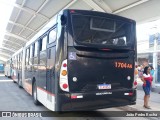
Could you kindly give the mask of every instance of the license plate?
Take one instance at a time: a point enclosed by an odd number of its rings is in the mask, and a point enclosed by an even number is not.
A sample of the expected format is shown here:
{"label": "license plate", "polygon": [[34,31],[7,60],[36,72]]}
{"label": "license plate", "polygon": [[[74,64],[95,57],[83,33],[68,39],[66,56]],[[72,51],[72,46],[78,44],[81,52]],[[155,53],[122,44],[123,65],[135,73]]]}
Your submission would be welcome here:
{"label": "license plate", "polygon": [[111,89],[111,84],[99,84],[98,87],[98,89]]}

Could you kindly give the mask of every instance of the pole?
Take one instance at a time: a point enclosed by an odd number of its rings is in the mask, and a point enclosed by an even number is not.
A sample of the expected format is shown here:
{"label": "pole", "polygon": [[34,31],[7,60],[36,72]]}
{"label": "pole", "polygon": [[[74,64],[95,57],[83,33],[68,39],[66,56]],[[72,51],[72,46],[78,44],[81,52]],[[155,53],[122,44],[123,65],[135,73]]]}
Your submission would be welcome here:
{"label": "pole", "polygon": [[157,49],[157,39],[158,35],[157,37],[158,34],[155,34],[154,37],[155,37],[154,40],[154,47],[153,60],[153,67],[155,71],[153,77],[154,78],[152,84],[153,82],[153,88],[155,88],[155,85],[157,81],[157,75],[158,71],[157,66],[158,68],[157,63],[158,65],[157,60],[157,51],[156,53]]}

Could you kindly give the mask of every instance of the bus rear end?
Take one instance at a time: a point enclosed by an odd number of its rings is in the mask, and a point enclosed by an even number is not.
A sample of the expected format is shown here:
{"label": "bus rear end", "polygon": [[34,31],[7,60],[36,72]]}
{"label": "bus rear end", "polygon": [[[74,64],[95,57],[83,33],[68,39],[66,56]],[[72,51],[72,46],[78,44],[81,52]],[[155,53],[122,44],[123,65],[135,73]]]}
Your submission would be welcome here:
{"label": "bus rear end", "polygon": [[69,13],[67,20],[68,20],[68,26],[72,27],[68,29],[68,34],[73,37],[68,38],[67,57],[62,63],[60,74],[60,89],[64,92],[62,92],[60,101],[61,105],[61,110],[91,110],[103,108],[122,106],[128,105],[132,105],[136,103],[136,86],[134,78],[134,69],[136,57],[136,51],[135,22],[121,17],[104,13],[84,11],[76,11],[71,10]]}

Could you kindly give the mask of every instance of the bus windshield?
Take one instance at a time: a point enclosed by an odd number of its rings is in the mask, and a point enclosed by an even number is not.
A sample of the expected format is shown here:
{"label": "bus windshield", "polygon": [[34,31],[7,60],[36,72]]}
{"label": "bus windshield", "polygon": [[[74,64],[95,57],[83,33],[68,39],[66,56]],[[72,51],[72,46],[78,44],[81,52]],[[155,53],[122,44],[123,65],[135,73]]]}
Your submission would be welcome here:
{"label": "bus windshield", "polygon": [[75,41],[80,44],[84,44],[88,46],[91,45],[99,45],[107,47],[109,46],[116,47],[131,47],[132,43],[131,42],[130,36],[131,32],[131,23],[118,20],[116,20],[111,18],[97,17],[98,16],[81,15],[73,14],[72,17],[72,21],[74,36]]}

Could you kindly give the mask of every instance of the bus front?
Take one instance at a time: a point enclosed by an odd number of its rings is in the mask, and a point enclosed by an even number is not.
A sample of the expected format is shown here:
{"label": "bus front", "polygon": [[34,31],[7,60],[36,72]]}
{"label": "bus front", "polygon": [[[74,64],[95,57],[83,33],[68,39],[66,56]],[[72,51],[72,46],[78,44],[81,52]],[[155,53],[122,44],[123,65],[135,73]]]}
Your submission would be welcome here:
{"label": "bus front", "polygon": [[66,68],[67,73],[64,72],[64,76],[67,75],[67,84],[62,84],[61,90],[64,91],[64,97],[68,99],[61,99],[61,108],[64,110],[90,110],[102,108],[122,106],[128,105],[132,105],[136,103],[136,89],[134,79],[134,69],[136,57],[136,46],[135,21],[129,19],[114,15],[110,14],[91,11],[71,10],[67,10],[67,17],[68,37],[67,58],[61,66]]}

